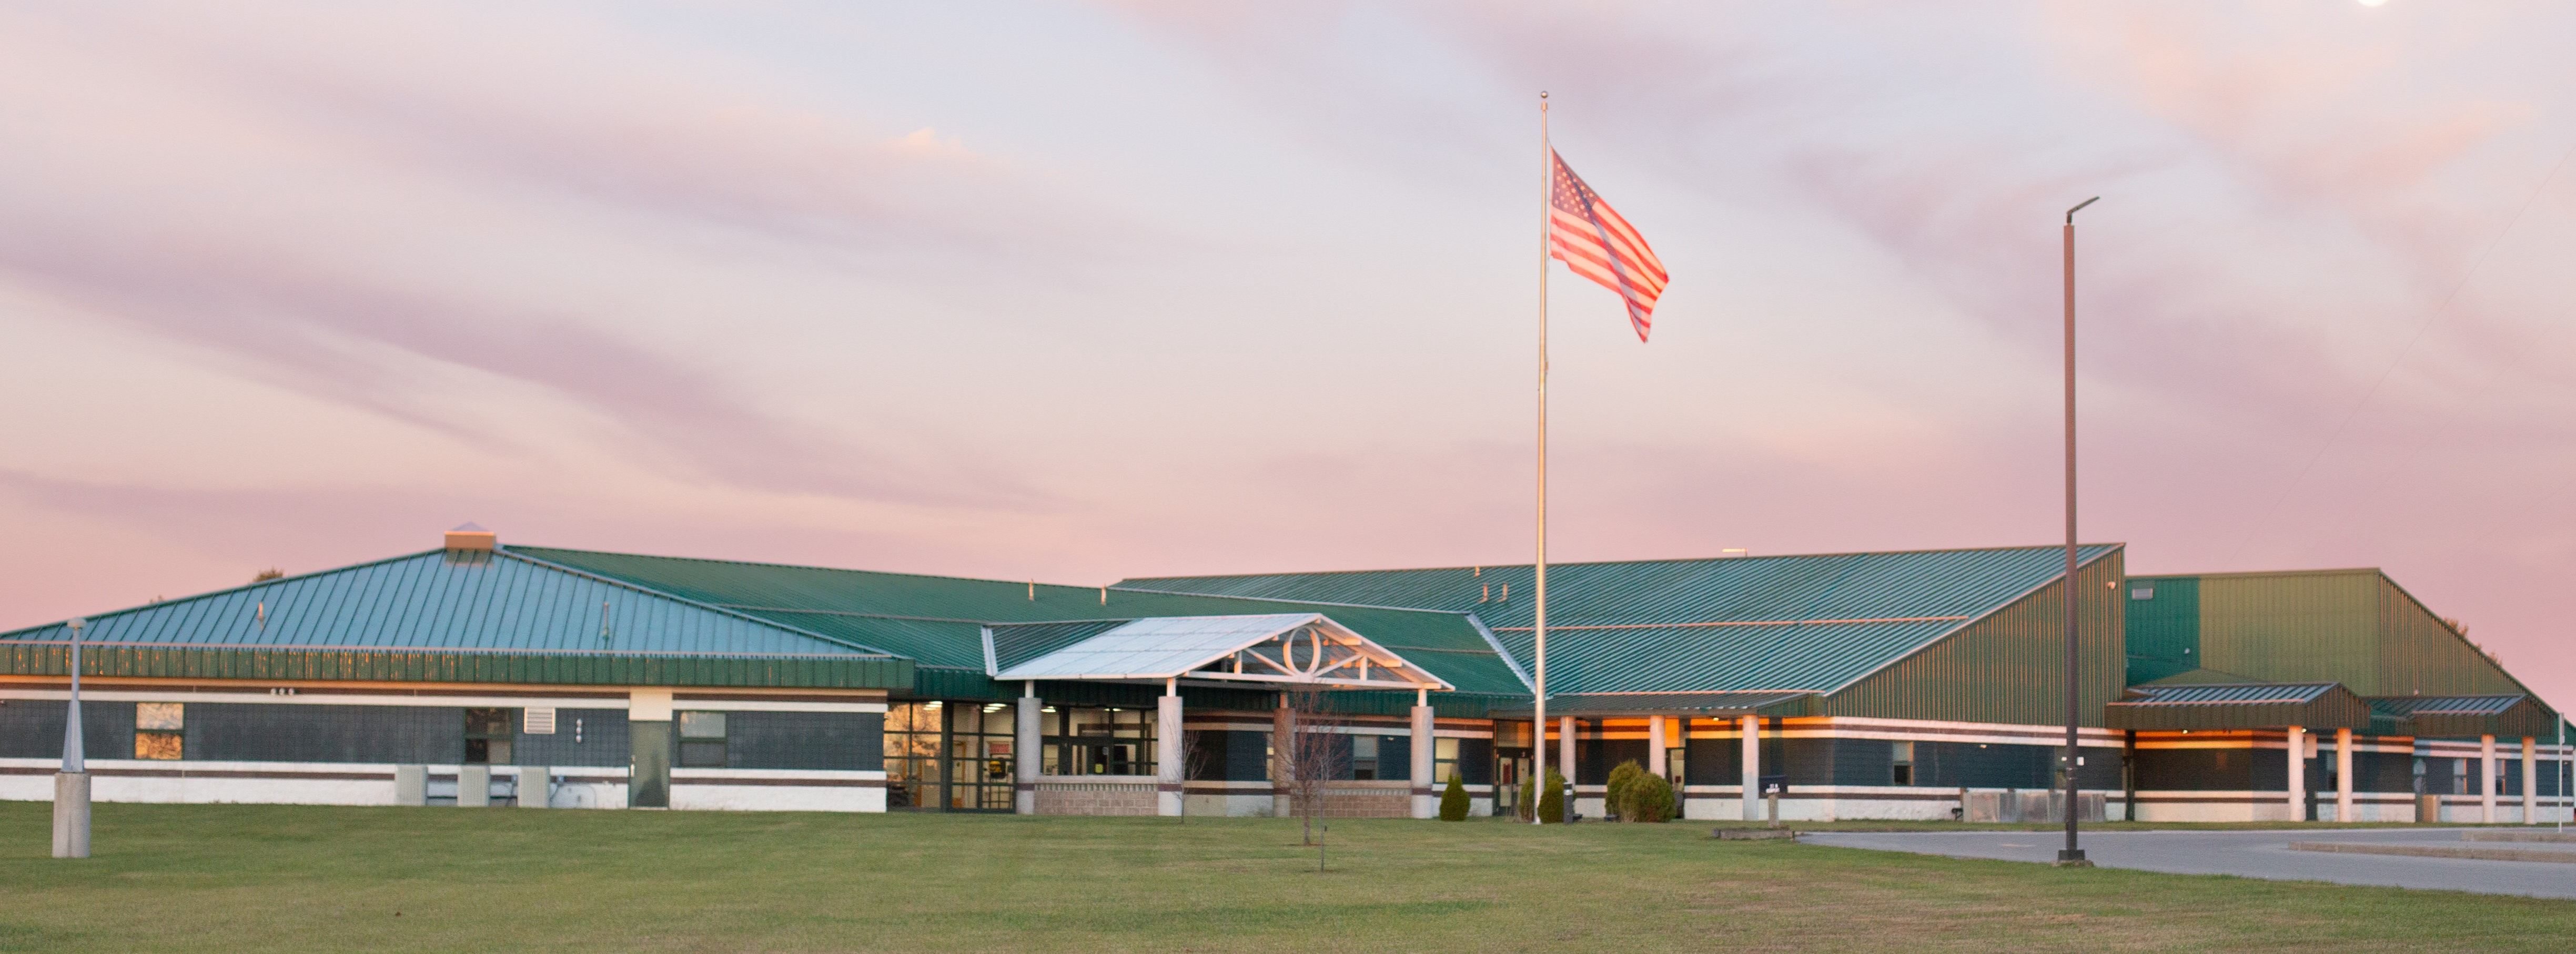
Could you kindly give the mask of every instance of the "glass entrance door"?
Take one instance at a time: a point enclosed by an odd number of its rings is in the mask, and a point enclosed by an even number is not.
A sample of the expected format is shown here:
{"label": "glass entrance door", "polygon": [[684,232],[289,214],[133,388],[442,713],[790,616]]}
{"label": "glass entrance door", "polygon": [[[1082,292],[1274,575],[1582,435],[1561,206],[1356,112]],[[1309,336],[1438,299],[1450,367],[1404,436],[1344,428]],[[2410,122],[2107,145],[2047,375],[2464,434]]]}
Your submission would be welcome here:
{"label": "glass entrance door", "polygon": [[1496,763],[1493,776],[1495,783],[1495,812],[1497,816],[1516,817],[1521,814],[1520,798],[1522,786],[1531,768],[1531,750],[1527,748],[1510,748],[1496,747],[1495,752]]}
{"label": "glass entrance door", "polygon": [[1014,744],[1014,714],[1007,703],[933,700],[889,703],[885,725],[884,748],[889,810],[1012,811],[1013,807]]}
{"label": "glass entrance door", "polygon": [[1013,795],[1015,714],[1008,703],[950,703],[948,720],[946,788],[943,806],[952,811],[1013,811]]}

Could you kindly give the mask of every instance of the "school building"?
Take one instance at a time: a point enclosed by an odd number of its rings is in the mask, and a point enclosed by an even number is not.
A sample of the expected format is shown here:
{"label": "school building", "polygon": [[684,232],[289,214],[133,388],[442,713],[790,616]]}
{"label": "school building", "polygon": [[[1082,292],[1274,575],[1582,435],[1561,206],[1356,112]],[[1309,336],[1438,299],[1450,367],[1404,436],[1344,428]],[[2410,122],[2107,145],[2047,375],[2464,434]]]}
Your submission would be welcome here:
{"label": "school building", "polygon": [[[1548,725],[1534,725],[1531,566],[1148,578],[1084,587],[516,546],[469,527],[425,552],[90,616],[81,635],[82,731],[97,800],[1081,814],[1282,814],[1288,804],[1274,764],[1280,732],[1322,733],[1336,756],[1325,802],[1336,815],[1430,817],[1439,784],[1458,776],[1483,814],[1513,813],[1537,746],[1572,773],[1578,812],[1598,818],[1608,770],[1631,758],[1676,782],[1688,819],[1754,818],[1772,787],[1786,819],[2039,819],[2069,809],[2093,819],[2576,821],[2562,719],[2494,660],[2376,569],[2129,577],[2121,544],[2086,546],[2070,588],[2061,547],[2025,547],[1550,565]],[[49,799],[65,725],[73,632],[61,622],[0,634],[0,799]],[[2081,711],[2078,804],[2060,805],[2066,693]],[[2079,679],[2064,682],[2064,600],[2078,608]]]}

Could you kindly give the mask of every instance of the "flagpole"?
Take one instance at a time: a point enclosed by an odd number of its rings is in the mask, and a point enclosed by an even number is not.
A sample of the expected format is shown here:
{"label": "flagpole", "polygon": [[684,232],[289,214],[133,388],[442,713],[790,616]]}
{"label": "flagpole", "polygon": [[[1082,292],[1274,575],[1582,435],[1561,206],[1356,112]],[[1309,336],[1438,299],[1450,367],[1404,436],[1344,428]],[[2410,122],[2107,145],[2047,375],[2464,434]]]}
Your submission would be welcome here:
{"label": "flagpole", "polygon": [[1531,812],[1534,823],[1545,823],[1537,808],[1545,793],[1547,736],[1546,698],[1547,578],[1547,290],[1551,191],[1553,187],[1553,158],[1547,134],[1548,94],[1542,91],[1540,98],[1542,153],[1541,228],[1539,286],[1537,460],[1537,516],[1535,575],[1535,622],[1534,751]]}

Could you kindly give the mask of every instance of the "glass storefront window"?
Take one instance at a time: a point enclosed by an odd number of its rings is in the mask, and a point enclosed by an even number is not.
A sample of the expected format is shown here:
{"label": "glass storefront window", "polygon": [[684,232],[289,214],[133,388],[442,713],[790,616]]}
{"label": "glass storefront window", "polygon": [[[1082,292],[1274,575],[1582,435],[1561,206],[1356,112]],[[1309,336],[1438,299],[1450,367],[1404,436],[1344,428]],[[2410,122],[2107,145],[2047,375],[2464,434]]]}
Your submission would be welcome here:
{"label": "glass storefront window", "polygon": [[890,703],[885,725],[885,768],[889,782],[889,809],[1010,811],[1013,807],[1014,743],[1015,714],[1007,703],[932,700]]}
{"label": "glass storefront window", "polygon": [[1041,764],[1049,775],[1154,775],[1156,714],[1154,710],[1125,707],[1052,706],[1041,718],[1044,745]]}

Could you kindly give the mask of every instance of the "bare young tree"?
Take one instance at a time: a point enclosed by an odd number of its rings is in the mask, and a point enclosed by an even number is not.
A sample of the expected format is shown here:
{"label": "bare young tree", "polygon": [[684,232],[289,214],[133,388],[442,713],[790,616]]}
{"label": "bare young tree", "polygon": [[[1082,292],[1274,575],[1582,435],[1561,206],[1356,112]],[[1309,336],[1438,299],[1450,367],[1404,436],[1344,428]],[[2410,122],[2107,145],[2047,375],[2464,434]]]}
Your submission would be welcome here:
{"label": "bare young tree", "polygon": [[1179,774],[1182,787],[1179,821],[1185,823],[1188,813],[1188,785],[1191,780],[1210,774],[1223,774],[1210,771],[1219,767],[1210,765],[1214,755],[1207,743],[1207,731],[1191,731],[1184,726],[1179,747],[1182,769]]}
{"label": "bare young tree", "polygon": [[1343,734],[1333,731],[1343,720],[1326,706],[1328,689],[1314,684],[1296,684],[1283,693],[1284,738],[1274,742],[1275,784],[1289,792],[1292,811],[1303,819],[1303,844],[1319,846],[1315,822],[1327,812],[1330,785],[1349,774],[1349,754]]}

